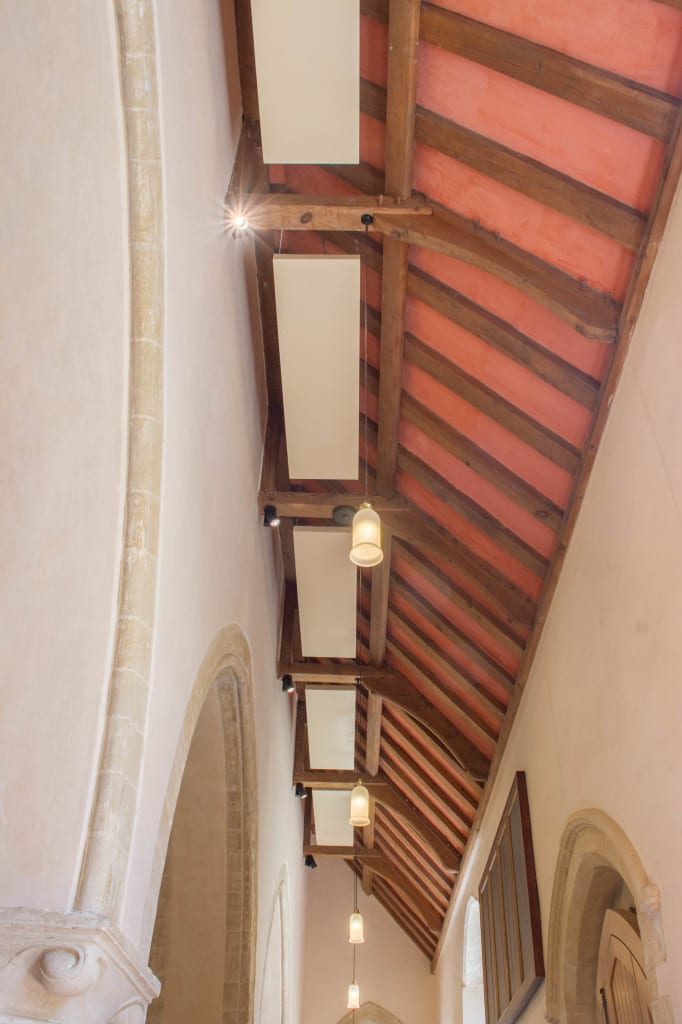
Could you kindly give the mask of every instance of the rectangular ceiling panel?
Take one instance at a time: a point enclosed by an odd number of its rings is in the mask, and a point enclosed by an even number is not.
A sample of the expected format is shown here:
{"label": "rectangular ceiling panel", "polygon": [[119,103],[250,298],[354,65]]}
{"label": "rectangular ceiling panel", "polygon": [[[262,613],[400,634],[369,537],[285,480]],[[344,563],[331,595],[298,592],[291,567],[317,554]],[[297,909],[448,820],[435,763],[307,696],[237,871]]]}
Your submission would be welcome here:
{"label": "rectangular ceiling panel", "polygon": [[274,255],[274,273],[289,472],[292,479],[357,479],[359,470],[359,354],[360,258],[356,256],[324,256]]}
{"label": "rectangular ceiling panel", "polygon": [[252,9],[260,122],[265,164],[359,163],[359,39],[360,19],[359,0],[251,0]]}
{"label": "rectangular ceiling panel", "polygon": [[315,823],[315,836],[317,845],[328,846],[353,846],[353,828],[349,825],[350,807],[350,791],[329,791],[313,790],[313,807]]}
{"label": "rectangular ceiling panel", "polygon": [[336,687],[306,687],[306,704],[310,769],[353,769],[355,750],[355,722],[356,690]]}
{"label": "rectangular ceiling panel", "polygon": [[351,538],[349,529],[330,527],[294,527],[294,546],[302,652],[304,657],[327,657],[354,658],[356,654],[356,619],[357,569],[349,560]]}

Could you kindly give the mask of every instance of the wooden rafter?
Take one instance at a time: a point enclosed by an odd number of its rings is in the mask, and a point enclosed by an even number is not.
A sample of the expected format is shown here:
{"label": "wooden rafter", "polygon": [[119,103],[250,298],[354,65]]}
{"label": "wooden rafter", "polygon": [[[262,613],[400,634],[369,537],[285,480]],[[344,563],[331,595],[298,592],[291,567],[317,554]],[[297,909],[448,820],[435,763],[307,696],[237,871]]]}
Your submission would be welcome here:
{"label": "wooden rafter", "polygon": [[[557,170],[417,105],[415,123],[415,140],[509,187],[598,231],[635,251],[641,241],[646,219],[641,212]],[[362,112],[383,123],[386,115],[386,93],[382,87],[362,79],[360,96]]]}
{"label": "wooden rafter", "polygon": [[513,691],[514,676],[504,668],[461,629],[448,620],[443,614],[422,597],[414,587],[405,580],[394,570],[392,575],[396,594],[405,600],[424,619],[437,629],[444,639],[460,650],[464,656],[472,661],[509,697]]}
{"label": "wooden rafter", "polygon": [[612,343],[616,336],[620,307],[612,297],[595,289],[454,211],[434,204],[433,216],[426,218],[406,217],[397,224],[380,214],[375,215],[374,227],[391,238],[437,251],[447,256],[461,260],[512,285],[556,314],[570,326],[589,339]]}
{"label": "wooden rafter", "polygon": [[569,473],[574,473],[580,464],[581,452],[576,447],[482,383],[464,371],[409,332],[406,336],[405,351],[407,360],[449,389]]}
{"label": "wooden rafter", "polygon": [[539,553],[529,544],[520,538],[489,511],[456,487],[433,469],[429,465],[406,449],[400,448],[398,462],[400,469],[430,491],[433,497],[455,511],[473,526],[490,537],[500,548],[511,555],[540,578],[544,577],[549,565],[549,559]]}
{"label": "wooden rafter", "polygon": [[[421,40],[442,48],[613,120],[665,141],[670,137],[675,119],[676,99],[671,96],[542,45],[430,3],[424,3],[422,7]],[[362,13],[381,21],[387,20],[387,0],[362,0]],[[657,0],[670,6],[682,9],[682,0]]]}
{"label": "wooden rafter", "polygon": [[[598,402],[600,382],[475,302],[416,266],[408,265],[407,293],[488,344],[494,349],[530,371],[587,409],[593,410]],[[357,251],[356,236],[342,233],[330,233],[327,240],[349,253]],[[370,267],[378,273],[382,270],[381,251],[369,243],[366,257]],[[353,168],[333,168],[342,180],[354,181]],[[370,310],[370,324],[375,334],[381,323],[380,314],[375,310]]]}

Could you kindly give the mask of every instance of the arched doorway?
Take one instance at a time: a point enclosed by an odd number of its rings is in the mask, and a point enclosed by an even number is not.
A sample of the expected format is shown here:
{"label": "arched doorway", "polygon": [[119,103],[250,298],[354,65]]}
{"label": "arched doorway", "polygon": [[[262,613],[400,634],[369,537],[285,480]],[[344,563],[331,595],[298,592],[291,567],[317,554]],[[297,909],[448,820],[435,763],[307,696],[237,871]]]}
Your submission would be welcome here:
{"label": "arched doorway", "polygon": [[255,738],[248,648],[241,632],[234,627],[220,632],[204,660],[190,701],[172,778],[181,780],[166,801],[175,808],[166,850],[150,953],[150,964],[162,983],[160,997],[150,1005],[147,1020],[153,1024],[182,1024],[195,1019],[214,1024],[250,1024],[253,1019],[256,922],[256,795]]}
{"label": "arched doorway", "polygon": [[349,1011],[337,1024],[402,1024],[397,1017],[374,1002],[368,1001],[355,1011]]}
{"label": "arched doorway", "polygon": [[669,998],[658,993],[657,967],[666,960],[660,904],[660,891],[650,881],[634,848],[621,828],[603,812],[591,809],[574,814],[569,820],[561,841],[554,883],[550,916],[547,967],[547,1020],[556,1024],[597,1024],[603,1020],[603,1011],[598,1000],[600,985],[598,981],[599,955],[607,912],[616,910],[631,915],[641,936],[641,959],[646,978],[648,1001],[654,1024],[672,1024],[674,1017]]}

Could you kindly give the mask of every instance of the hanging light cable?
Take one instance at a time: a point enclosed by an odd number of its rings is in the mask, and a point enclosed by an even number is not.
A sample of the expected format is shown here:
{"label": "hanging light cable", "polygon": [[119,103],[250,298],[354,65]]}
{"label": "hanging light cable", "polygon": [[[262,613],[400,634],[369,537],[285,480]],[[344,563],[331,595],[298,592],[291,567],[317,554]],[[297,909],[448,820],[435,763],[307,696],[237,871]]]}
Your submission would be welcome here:
{"label": "hanging light cable", "polygon": [[363,918],[359,911],[358,906],[357,875],[354,871],[354,909],[349,919],[349,943],[356,944],[364,943],[364,931]]}
{"label": "hanging light cable", "polygon": [[373,220],[372,214],[363,214],[362,220],[365,227],[365,248],[363,273],[364,279],[363,329],[364,341],[364,394],[365,398],[364,415],[365,483],[365,500],[354,515],[352,525],[352,545],[350,553],[350,560],[359,567],[372,567],[380,564],[383,559],[383,551],[381,545],[381,520],[369,501],[368,478],[368,467],[369,463],[368,446],[368,325],[367,317],[368,309],[367,275],[368,257],[368,229]]}

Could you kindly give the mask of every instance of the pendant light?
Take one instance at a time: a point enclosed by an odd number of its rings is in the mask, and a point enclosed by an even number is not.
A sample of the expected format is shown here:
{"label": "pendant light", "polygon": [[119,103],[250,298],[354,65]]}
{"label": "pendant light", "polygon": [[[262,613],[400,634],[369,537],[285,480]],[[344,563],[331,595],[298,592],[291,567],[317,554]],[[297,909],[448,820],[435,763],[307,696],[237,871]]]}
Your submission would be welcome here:
{"label": "pendant light", "polygon": [[[372,507],[369,501],[365,500],[353,517],[352,528],[352,544],[350,554],[350,561],[360,567],[374,567],[383,561],[383,551],[381,545],[381,524],[379,515]],[[367,382],[368,370],[368,335],[367,316],[368,304],[367,281],[367,246],[368,228],[373,219],[372,214],[363,214],[362,221],[365,226],[364,296],[363,314],[364,318],[364,384],[365,406],[364,422],[365,460],[365,498],[368,499],[368,417],[367,406],[368,386]]]}
{"label": "pendant light", "polygon": [[349,943],[356,944],[364,943],[364,934],[363,919],[358,909],[357,886],[357,874],[354,873],[354,910],[349,919]]}
{"label": "pendant light", "polygon": [[369,793],[360,780],[351,793],[349,824],[355,827],[364,827],[370,824],[369,807]]}
{"label": "pendant light", "polygon": [[353,979],[348,989],[348,993],[347,1008],[353,1010],[358,1009],[360,1005],[359,998],[359,987],[356,978],[356,946],[353,944]]}

